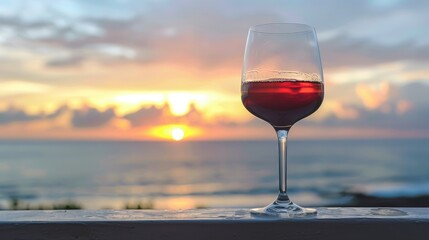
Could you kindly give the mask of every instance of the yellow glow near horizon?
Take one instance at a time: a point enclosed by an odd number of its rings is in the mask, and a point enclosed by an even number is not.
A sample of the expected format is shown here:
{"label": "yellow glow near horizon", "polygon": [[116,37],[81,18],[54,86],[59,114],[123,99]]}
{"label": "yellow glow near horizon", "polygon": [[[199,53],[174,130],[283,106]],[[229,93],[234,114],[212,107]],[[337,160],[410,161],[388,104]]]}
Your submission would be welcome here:
{"label": "yellow glow near horizon", "polygon": [[172,209],[192,209],[199,205],[197,203],[193,198],[187,197],[178,197],[170,199],[167,200],[162,202],[161,204],[163,208]]}
{"label": "yellow glow near horizon", "polygon": [[169,94],[168,98],[168,102],[170,107],[171,112],[173,115],[180,116],[184,115],[189,112],[189,107],[190,103],[189,96],[185,94]]}
{"label": "yellow glow near horizon", "polygon": [[159,93],[141,93],[143,94],[135,93],[127,93],[129,94],[118,95],[114,97],[115,102],[119,103],[128,104],[133,104],[135,105],[140,104],[144,102],[148,102],[152,103],[159,104],[164,102],[164,98],[163,94]]}
{"label": "yellow glow near horizon", "polygon": [[112,104],[117,107],[117,112],[121,115],[137,110],[143,106],[149,106],[154,105],[161,108],[164,104],[168,104],[171,114],[175,116],[182,116],[189,113],[191,104],[193,104],[200,109],[205,107],[209,102],[209,97],[214,94],[207,92],[201,93],[203,92],[179,91],[155,91],[153,92],[121,92],[110,98],[106,97],[104,99],[100,98],[95,100],[93,97],[93,102],[104,105]]}
{"label": "yellow glow near horizon", "polygon": [[176,116],[182,116],[186,114],[190,111],[190,107],[191,103],[196,103],[196,104],[201,106],[206,104],[208,98],[206,94],[199,94],[188,92],[175,92],[168,94],[167,98],[169,106],[170,106],[171,113]]}
{"label": "yellow glow near horizon", "polygon": [[173,124],[169,125],[165,125],[159,126],[154,127],[149,130],[149,135],[156,138],[172,140],[178,141],[182,140],[186,137],[187,138],[191,138],[196,136],[201,135],[202,130],[200,128],[192,127],[185,125],[178,125]]}

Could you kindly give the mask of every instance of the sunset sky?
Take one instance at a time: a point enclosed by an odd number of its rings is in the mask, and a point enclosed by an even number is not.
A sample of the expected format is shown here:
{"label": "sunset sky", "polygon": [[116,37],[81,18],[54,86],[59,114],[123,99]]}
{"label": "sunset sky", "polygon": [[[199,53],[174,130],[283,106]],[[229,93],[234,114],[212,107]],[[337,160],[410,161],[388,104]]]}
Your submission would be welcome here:
{"label": "sunset sky", "polygon": [[251,25],[273,22],[299,22],[314,26],[318,35],[325,77],[325,100],[318,112],[295,126],[291,133],[295,139],[348,138],[380,138],[429,137],[429,1],[382,0],[374,1],[313,1],[177,0],[108,0],[8,1],[0,0],[0,139],[77,139],[170,140],[174,138],[191,140],[252,139],[273,139],[275,135],[270,126],[248,113],[242,105],[240,97],[240,79],[244,48],[248,29]]}

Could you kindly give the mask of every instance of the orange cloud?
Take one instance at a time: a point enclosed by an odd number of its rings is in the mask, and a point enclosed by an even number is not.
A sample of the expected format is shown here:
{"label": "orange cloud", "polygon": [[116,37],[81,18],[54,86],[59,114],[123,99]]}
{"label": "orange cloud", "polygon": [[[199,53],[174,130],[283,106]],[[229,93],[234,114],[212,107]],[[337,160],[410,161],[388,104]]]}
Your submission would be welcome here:
{"label": "orange cloud", "polygon": [[343,104],[339,102],[335,102],[333,110],[335,115],[340,119],[355,119],[359,117],[359,112],[354,108],[346,106]]}
{"label": "orange cloud", "polygon": [[367,108],[373,110],[378,108],[382,106],[389,98],[389,96],[391,92],[391,88],[388,82],[381,82],[376,84],[372,85],[361,83],[356,86],[356,93],[363,103]]}
{"label": "orange cloud", "polygon": [[397,103],[396,108],[396,112],[401,115],[404,114],[413,108],[413,104],[409,101],[405,100],[401,100]]}

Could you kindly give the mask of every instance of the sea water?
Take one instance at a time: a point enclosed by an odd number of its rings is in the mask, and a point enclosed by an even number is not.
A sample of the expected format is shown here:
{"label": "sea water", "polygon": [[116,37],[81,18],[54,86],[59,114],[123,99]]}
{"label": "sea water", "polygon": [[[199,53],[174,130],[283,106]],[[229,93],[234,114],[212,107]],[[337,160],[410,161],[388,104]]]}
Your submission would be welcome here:
{"label": "sea water", "polygon": [[[63,201],[74,201],[89,209],[115,208],[119,209],[130,203],[151,202],[154,208],[165,209],[204,207],[252,207],[266,205],[276,197],[278,180],[277,146],[276,141],[159,142],[88,141],[0,141],[0,208],[7,208],[11,199],[17,199],[28,204],[50,204]],[[351,199],[349,193],[383,197],[417,196],[429,195],[429,140],[422,139],[398,140],[290,140],[288,144],[288,191],[292,200],[304,206],[322,206],[347,204]]]}

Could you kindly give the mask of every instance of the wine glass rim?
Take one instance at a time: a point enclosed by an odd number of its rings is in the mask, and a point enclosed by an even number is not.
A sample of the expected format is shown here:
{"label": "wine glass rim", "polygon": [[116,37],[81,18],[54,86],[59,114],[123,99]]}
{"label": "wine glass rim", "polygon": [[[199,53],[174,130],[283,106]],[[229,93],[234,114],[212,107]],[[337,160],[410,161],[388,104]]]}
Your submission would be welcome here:
{"label": "wine glass rim", "polygon": [[[314,27],[305,24],[299,23],[287,23],[278,22],[274,23],[267,23],[255,25],[250,27],[249,31],[260,33],[269,34],[290,34],[308,32],[314,32]],[[268,30],[268,28],[273,27],[275,26],[276,30]]]}

